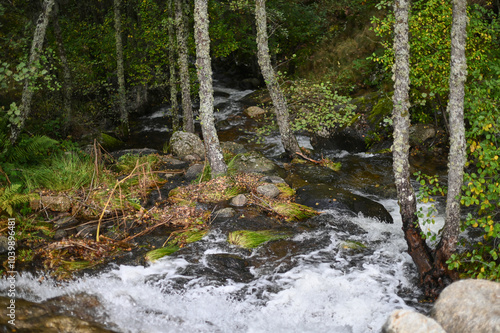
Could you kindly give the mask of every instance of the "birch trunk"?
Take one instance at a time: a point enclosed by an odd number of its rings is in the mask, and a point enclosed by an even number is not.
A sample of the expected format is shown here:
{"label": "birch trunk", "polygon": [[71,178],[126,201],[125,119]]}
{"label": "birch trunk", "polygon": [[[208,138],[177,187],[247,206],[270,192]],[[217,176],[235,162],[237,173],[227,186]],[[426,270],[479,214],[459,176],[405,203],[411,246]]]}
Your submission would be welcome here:
{"label": "birch trunk", "polygon": [[276,115],[282,143],[286,152],[292,157],[296,152],[300,152],[300,148],[295,137],[291,131],[288,108],[285,98],[278,83],[273,67],[272,67],[269,53],[267,27],[267,20],[265,0],[256,0],[256,18],[258,57],[258,62],[275,108]]}
{"label": "birch trunk", "polygon": [[[49,22],[49,19],[55,3],[55,0],[45,0],[43,3],[42,12],[38,18],[30,51],[30,56],[28,64],[28,68],[33,68],[36,72],[37,68],[37,63],[39,59],[40,51],[42,50],[47,27]],[[20,113],[19,116],[19,120],[17,124],[12,124],[10,140],[13,145],[16,142],[20,133],[24,127],[27,119],[31,111],[31,103],[34,91],[32,86],[30,78],[25,80],[21,101],[19,108]],[[37,73],[32,73],[36,76]]]}
{"label": "birch trunk", "polygon": [[172,126],[174,132],[180,129],[179,123],[178,110],[177,92],[176,71],[176,61],[175,57],[176,53],[175,50],[176,46],[174,24],[173,20],[174,18],[174,5],[172,0],[169,0],[168,3],[169,16],[170,20],[168,25],[169,47],[169,64],[170,76],[169,80],[170,90],[170,97],[172,120]]}
{"label": "birch trunk", "polygon": [[129,131],[128,114],[126,106],[126,92],[125,87],[124,66],[123,49],[123,45],[121,33],[121,14],[120,10],[121,0],[114,0],[114,9],[115,31],[115,36],[116,50],[117,62],[118,90],[118,94],[120,114],[121,125],[125,135],[127,136]]}
{"label": "birch trunk", "polygon": [[54,33],[59,52],[59,54],[63,70],[63,79],[64,83],[63,90],[63,107],[65,112],[64,123],[64,130],[67,134],[71,128],[72,120],[72,109],[71,105],[72,91],[72,86],[71,73],[63,41],[60,27],[58,19],[59,12],[58,11],[58,5],[55,6],[53,23],[54,27]]}
{"label": "birch trunk", "polygon": [[196,63],[198,79],[200,84],[199,92],[200,100],[200,115],[202,131],[207,158],[211,167],[212,179],[227,172],[227,167],[223,159],[223,157],[214,123],[213,108],[213,97],[212,74],[210,51],[210,40],[208,31],[209,21],[207,9],[207,4],[208,0],[195,0],[195,9],[194,14],[196,51],[197,59]]}
{"label": "birch trunk", "polygon": [[460,229],[460,198],[463,181],[464,169],[466,161],[466,148],[464,118],[464,101],[465,91],[464,87],[467,74],[467,65],[465,51],[466,39],[467,35],[466,28],[468,20],[466,10],[466,0],[453,0],[453,20],[451,32],[451,55],[449,89],[449,99],[447,109],[449,115],[450,137],[450,147],[448,167],[448,188],[446,210],[445,224],[441,239],[436,252],[436,269],[451,274],[448,270],[446,262],[455,251]]}
{"label": "birch trunk", "polygon": [[187,46],[188,30],[186,8],[186,4],[184,0],[175,0],[175,17],[177,29],[178,63],[179,61],[179,74],[181,85],[182,104],[183,116],[183,130],[186,132],[194,133],[194,124],[193,115],[190,86],[190,80],[188,62],[188,48]]}
{"label": "birch trunk", "polygon": [[417,216],[416,197],[410,181],[409,146],[409,130],[410,126],[409,107],[409,46],[408,33],[409,29],[408,18],[410,5],[408,0],[396,0],[394,5],[395,17],[395,32],[394,43],[395,61],[393,69],[394,73],[393,77],[394,83],[393,110],[394,143],[392,148],[393,152],[393,169],[404,233],[408,246],[408,251],[417,267],[421,284],[426,274],[432,269],[432,258],[428,247],[422,238]]}

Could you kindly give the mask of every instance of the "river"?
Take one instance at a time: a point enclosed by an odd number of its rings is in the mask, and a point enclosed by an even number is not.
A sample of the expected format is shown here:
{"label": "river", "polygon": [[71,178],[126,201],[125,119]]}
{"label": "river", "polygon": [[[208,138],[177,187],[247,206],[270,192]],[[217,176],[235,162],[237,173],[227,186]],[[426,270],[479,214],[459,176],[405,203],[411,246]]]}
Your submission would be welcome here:
{"label": "river", "polygon": [[[199,242],[193,243],[174,255],[163,258],[148,266],[111,265],[107,270],[95,276],[87,276],[71,282],[57,283],[50,279],[24,275],[17,278],[16,285],[18,297],[38,302],[62,295],[76,295],[82,293],[96,296],[102,305],[96,320],[113,331],[134,333],[175,332],[322,332],[354,333],[379,332],[388,315],[395,309],[415,309],[426,313],[428,306],[417,301],[422,296],[416,284],[416,270],[406,250],[397,203],[393,195],[370,190],[390,181],[390,157],[373,154],[325,151],[324,154],[342,163],[341,177],[307,173],[297,175],[306,183],[340,186],[383,205],[393,218],[394,224],[383,223],[376,219],[328,208],[322,210],[322,215],[314,219],[314,227],[303,228],[290,239],[250,251],[227,244],[225,233],[216,227]],[[241,99],[251,92],[218,87],[215,99],[222,140],[234,140],[248,145],[280,163],[278,156],[283,150],[277,136],[267,137],[263,143],[252,142],[255,134],[250,123],[255,122],[242,115]],[[137,136],[151,138],[142,143],[142,147],[160,148],[161,140],[151,139],[169,132],[162,121],[167,110],[162,108],[139,121]],[[217,271],[214,259],[222,256],[233,256],[248,264],[244,278],[230,270]],[[312,148],[306,135],[299,137],[301,146]],[[0,290],[6,290],[8,282],[0,279]]]}

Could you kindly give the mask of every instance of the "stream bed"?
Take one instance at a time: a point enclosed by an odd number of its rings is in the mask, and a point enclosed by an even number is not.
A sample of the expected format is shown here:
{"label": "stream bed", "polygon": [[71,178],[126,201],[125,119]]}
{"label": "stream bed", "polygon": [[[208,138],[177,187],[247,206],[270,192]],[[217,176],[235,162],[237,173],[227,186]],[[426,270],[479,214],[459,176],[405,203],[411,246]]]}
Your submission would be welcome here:
{"label": "stream bed", "polygon": [[[98,300],[98,305],[86,309],[89,316],[106,330],[135,333],[174,332],[325,332],[353,333],[378,332],[393,309],[412,309],[426,313],[430,305],[418,302],[421,294],[416,284],[416,270],[407,252],[393,185],[390,156],[363,153],[353,154],[342,151],[315,152],[343,163],[339,172],[311,169],[304,166],[286,171],[279,157],[283,150],[277,135],[271,136],[258,143],[254,140],[256,123],[242,114],[243,104],[239,101],[251,92],[217,87],[215,100],[221,141],[232,141],[244,144],[248,150],[259,150],[280,165],[288,183],[295,188],[320,188],[341,188],[383,205],[392,218],[393,223],[383,223],[379,219],[337,209],[335,205],[321,207],[321,215],[302,223],[291,238],[267,243],[255,250],[247,250],[228,244],[224,228],[231,220],[217,220],[212,229],[203,239],[147,266],[110,265],[104,272],[73,281],[60,283],[47,278],[26,274],[16,278],[17,297],[39,304],[58,297],[73,297],[78,299],[79,295],[90,295]],[[169,112],[163,108],[139,120],[136,137],[145,139],[130,146],[160,149],[168,134],[165,117]],[[0,283],[0,295],[5,297],[9,284],[4,278]],[[312,150],[307,136],[299,136],[300,145]],[[71,315],[74,309],[68,306],[65,313]]]}

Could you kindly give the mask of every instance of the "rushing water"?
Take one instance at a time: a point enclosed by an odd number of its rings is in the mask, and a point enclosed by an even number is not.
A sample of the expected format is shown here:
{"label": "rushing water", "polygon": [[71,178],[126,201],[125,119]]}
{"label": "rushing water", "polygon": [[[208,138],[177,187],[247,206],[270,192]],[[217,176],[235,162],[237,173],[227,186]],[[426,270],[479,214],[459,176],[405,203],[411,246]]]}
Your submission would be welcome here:
{"label": "rushing water", "polygon": [[[397,204],[394,198],[371,197],[383,204],[394,218],[394,224],[387,224],[360,215],[356,217],[327,209],[320,218],[333,223],[323,223],[315,228],[305,228],[286,243],[292,248],[275,257],[269,247],[247,251],[228,244],[225,235],[215,228],[199,242],[191,244],[186,249],[147,266],[113,266],[106,272],[62,284],[28,275],[18,277],[16,287],[20,298],[40,302],[60,295],[85,293],[98,296],[104,308],[104,316],[101,322],[118,332],[308,332],[379,332],[388,315],[395,309],[418,307],[422,311],[417,299],[421,294],[415,285],[416,275],[414,266],[406,250]],[[230,128],[240,127],[248,120],[243,117],[233,117],[242,110],[237,101],[248,93],[225,88],[226,97],[216,97],[216,104],[222,107],[217,119],[228,119]],[[210,258],[220,254],[232,254],[249,262],[248,278],[240,279],[226,272],[214,273]],[[262,146],[268,155],[277,156],[282,150],[279,140],[270,137]],[[376,156],[367,154],[355,155],[337,152],[335,157],[340,160],[346,159],[369,160]],[[362,249],[348,249],[345,241],[365,245]],[[354,233],[342,229],[343,224],[355,225],[358,231]],[[252,136],[251,131],[245,130],[239,140],[246,141],[245,135]],[[7,289],[7,280],[0,280],[0,290]],[[149,117],[163,118],[166,109]],[[309,145],[307,138],[301,137],[302,145]],[[147,128],[149,134],[155,129]],[[164,131],[160,125],[158,132]]]}

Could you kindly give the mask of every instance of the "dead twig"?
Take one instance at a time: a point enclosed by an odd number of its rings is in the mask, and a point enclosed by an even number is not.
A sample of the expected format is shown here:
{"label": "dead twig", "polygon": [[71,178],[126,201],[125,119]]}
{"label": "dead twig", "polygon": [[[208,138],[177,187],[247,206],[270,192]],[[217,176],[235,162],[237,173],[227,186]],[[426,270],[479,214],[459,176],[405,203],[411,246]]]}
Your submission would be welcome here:
{"label": "dead twig", "polygon": [[133,239],[137,237],[141,236],[150,232],[160,226],[164,225],[168,223],[172,220],[172,217],[171,217],[166,220],[153,226],[146,229],[132,236],[130,236],[122,240],[122,242],[128,242]]}

